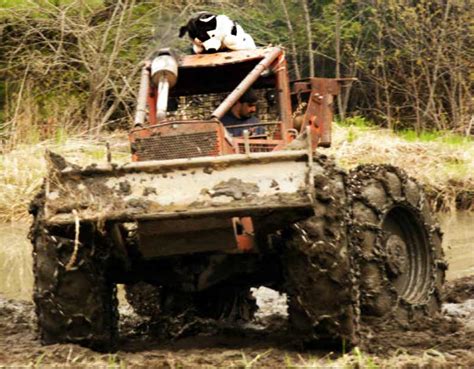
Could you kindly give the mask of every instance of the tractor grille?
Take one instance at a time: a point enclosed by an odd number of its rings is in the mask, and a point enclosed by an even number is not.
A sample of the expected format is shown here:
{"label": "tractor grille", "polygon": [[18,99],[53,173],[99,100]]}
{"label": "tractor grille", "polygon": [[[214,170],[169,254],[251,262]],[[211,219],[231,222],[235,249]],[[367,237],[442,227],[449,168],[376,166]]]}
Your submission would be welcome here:
{"label": "tractor grille", "polygon": [[[277,145],[273,143],[250,143],[250,152],[270,152],[274,150],[274,149]],[[239,143],[238,145],[238,149],[239,153],[245,153],[245,144],[243,143]]]}
{"label": "tractor grille", "polygon": [[209,132],[200,132],[187,134],[166,136],[161,136],[157,135],[136,140],[136,154],[139,161],[152,160],[159,160],[187,158],[219,155],[217,131],[211,131]]}

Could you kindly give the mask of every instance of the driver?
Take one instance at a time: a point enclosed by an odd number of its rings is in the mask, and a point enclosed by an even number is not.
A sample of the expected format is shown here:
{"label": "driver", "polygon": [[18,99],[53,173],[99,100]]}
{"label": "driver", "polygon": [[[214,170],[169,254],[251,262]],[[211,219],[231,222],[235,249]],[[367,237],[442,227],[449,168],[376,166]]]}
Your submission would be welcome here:
{"label": "driver", "polygon": [[[249,130],[250,135],[258,135],[265,134],[265,128],[261,126],[253,126],[261,121],[254,115],[256,114],[258,97],[253,89],[249,88],[221,119],[222,122],[232,136],[243,136],[244,130]],[[240,127],[231,127],[237,125]]]}

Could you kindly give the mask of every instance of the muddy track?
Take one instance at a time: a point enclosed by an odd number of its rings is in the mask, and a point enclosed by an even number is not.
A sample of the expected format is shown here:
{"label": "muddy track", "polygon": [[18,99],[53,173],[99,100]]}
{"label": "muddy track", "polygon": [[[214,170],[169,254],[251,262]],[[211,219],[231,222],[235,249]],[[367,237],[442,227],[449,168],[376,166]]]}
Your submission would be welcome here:
{"label": "muddy track", "polygon": [[[122,362],[130,365],[174,367],[178,366],[207,367],[243,367],[258,356],[253,367],[286,367],[291,363],[300,365],[321,359],[320,364],[327,363],[329,358],[334,360],[341,359],[341,353],[322,349],[308,349],[302,347],[296,337],[290,334],[284,310],[285,299],[277,295],[258,290],[257,298],[262,305],[254,324],[229,325],[206,322],[197,323],[175,340],[166,339],[149,325],[148,321],[134,314],[130,307],[121,305],[121,338],[116,356],[98,353],[86,348],[71,344],[42,346],[36,331],[36,322],[33,303],[0,299],[0,365],[11,366],[40,365],[54,365],[64,367],[89,367],[93,365],[110,366]],[[458,304],[445,304],[444,314],[435,319],[427,319],[416,324],[403,327],[386,323],[377,327],[362,327],[362,335],[365,343],[361,348],[365,355],[370,355],[372,362],[382,367],[434,367],[443,368],[474,367],[474,295],[469,295],[467,299]],[[456,286],[447,290],[448,297],[456,287],[468,290],[474,288],[474,278],[468,278],[456,282]],[[463,313],[456,313],[453,306]]]}

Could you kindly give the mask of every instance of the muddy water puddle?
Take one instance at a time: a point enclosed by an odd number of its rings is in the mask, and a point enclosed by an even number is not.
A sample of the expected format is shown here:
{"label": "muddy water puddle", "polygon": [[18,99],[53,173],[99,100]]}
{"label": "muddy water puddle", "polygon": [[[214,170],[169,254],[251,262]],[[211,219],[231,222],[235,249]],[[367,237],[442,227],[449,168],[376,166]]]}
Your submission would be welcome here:
{"label": "muddy water puddle", "polygon": [[[27,238],[29,225],[25,223],[12,224],[0,224],[0,293],[8,298],[30,300],[32,291],[33,279],[31,267],[32,263],[31,252],[31,245]],[[474,275],[474,213],[459,212],[452,215],[443,215],[439,217],[444,234],[443,245],[449,265],[447,275],[448,281],[465,276]]]}
{"label": "muddy water puddle", "polygon": [[33,280],[32,266],[31,245],[27,237],[29,228],[28,223],[18,223],[14,224],[0,224],[0,293],[9,298],[18,299],[31,299]]}
{"label": "muddy water puddle", "polygon": [[447,279],[451,280],[470,275],[474,275],[474,213],[470,212],[459,212],[449,215],[444,215],[440,217],[440,221],[441,227],[444,232],[443,246],[449,266],[447,273]]}

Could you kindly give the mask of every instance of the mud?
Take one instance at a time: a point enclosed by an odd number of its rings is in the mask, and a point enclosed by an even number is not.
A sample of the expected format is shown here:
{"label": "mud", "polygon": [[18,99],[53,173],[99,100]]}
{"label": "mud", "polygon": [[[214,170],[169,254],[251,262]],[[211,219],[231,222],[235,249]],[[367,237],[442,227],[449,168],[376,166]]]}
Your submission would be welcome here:
{"label": "mud", "polygon": [[463,277],[459,279],[452,281],[448,282],[446,289],[445,300],[448,303],[462,303],[470,299],[474,299],[474,275],[470,275],[472,276]]}
{"label": "mud", "polygon": [[[31,302],[10,300],[0,297],[0,366],[28,366],[89,367],[95,365],[112,367],[121,365],[147,367],[153,366],[166,367],[287,367],[293,365],[340,365],[354,362],[344,360],[349,357],[338,348],[322,349],[303,347],[298,340],[288,329],[286,318],[286,298],[271,290],[261,288],[255,294],[260,307],[254,322],[240,325],[202,320],[189,325],[180,333],[179,338],[171,339],[156,327],[134,314],[129,305],[121,304],[121,340],[118,353],[112,354],[101,354],[72,344],[42,346],[36,338],[34,306]],[[364,343],[360,348],[364,355],[370,356],[370,361],[380,367],[474,367],[474,296],[461,294],[456,291],[471,291],[474,287],[474,278],[465,278],[449,284],[446,296],[456,296],[460,299],[467,297],[462,303],[445,303],[442,316],[432,319],[420,319],[413,325],[401,326],[395,322],[380,322],[371,328],[363,326]]]}

